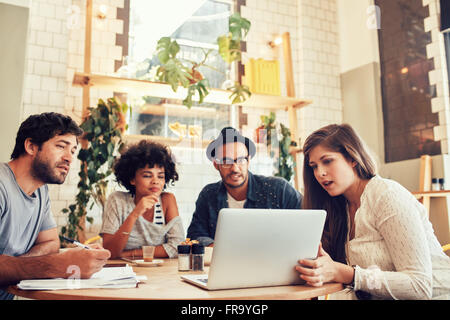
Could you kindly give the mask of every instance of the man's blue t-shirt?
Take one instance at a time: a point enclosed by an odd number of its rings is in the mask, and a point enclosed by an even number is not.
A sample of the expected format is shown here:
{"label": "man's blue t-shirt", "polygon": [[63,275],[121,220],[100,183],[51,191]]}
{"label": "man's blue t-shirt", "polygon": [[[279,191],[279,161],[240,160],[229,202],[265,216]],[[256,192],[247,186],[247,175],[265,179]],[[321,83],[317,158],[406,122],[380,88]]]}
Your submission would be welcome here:
{"label": "man's blue t-shirt", "polygon": [[[48,186],[44,185],[38,189],[30,196],[24,192],[18,184],[13,172],[7,163],[0,163],[0,255],[19,256],[25,254],[33,247],[38,236],[39,232],[55,228],[56,224],[52,216],[50,209],[50,201],[49,197]],[[5,291],[0,289],[0,300],[8,299],[12,299],[13,295]]]}

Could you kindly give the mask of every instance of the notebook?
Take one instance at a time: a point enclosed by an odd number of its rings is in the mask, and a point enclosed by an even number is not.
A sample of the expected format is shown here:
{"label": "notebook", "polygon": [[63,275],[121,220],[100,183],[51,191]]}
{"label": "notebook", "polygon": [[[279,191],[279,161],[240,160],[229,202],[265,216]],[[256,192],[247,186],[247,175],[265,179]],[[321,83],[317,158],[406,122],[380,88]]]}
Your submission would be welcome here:
{"label": "notebook", "polygon": [[104,267],[99,272],[95,273],[88,279],[78,279],[74,278],[62,279],[41,279],[23,280],[18,283],[18,288],[24,290],[51,290],[74,289],[101,288],[134,288],[141,281],[146,280],[146,276],[137,276],[129,265],[124,266],[126,267]]}
{"label": "notebook", "polygon": [[294,269],[300,259],[313,259],[317,257],[318,249],[322,234],[326,216],[326,212],[322,210],[264,209],[234,209],[224,208],[219,213],[212,258],[208,274],[188,274],[181,276],[182,280],[208,290],[273,286],[300,284],[305,282],[299,278],[299,273]]}

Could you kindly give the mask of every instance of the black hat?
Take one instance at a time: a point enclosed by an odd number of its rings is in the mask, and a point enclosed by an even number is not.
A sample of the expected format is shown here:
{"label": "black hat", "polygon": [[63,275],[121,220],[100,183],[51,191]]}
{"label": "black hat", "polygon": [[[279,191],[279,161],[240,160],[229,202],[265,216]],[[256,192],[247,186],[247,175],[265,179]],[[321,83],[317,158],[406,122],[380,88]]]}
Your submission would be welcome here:
{"label": "black hat", "polygon": [[212,161],[215,159],[215,155],[216,149],[227,143],[239,142],[243,143],[246,147],[250,158],[254,156],[256,152],[256,148],[254,143],[248,138],[243,136],[235,129],[231,127],[224,127],[221,131],[218,137],[209,144],[206,150],[206,155],[209,160]]}

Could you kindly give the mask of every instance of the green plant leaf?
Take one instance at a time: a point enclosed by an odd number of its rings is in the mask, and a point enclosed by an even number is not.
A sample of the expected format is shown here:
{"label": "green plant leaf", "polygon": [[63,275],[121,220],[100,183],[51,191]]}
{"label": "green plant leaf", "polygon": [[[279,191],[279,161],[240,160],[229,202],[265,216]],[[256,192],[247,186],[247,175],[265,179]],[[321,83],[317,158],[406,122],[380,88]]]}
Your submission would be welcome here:
{"label": "green plant leaf", "polygon": [[249,86],[242,85],[237,82],[235,82],[235,84],[231,89],[232,92],[229,98],[232,100],[232,104],[236,104],[241,103],[247,100],[251,95],[251,93],[248,87]]}
{"label": "green plant leaf", "polygon": [[229,63],[232,61],[231,56],[230,49],[231,35],[224,35],[217,38],[217,42],[219,47],[219,53],[223,60]]}
{"label": "green plant leaf", "polygon": [[173,45],[171,50],[171,39],[168,37],[163,37],[158,41],[157,46],[157,56],[160,61],[162,64],[166,64],[173,56],[171,58],[171,52],[174,52]]}
{"label": "green plant leaf", "polygon": [[166,65],[159,67],[157,73],[158,79],[163,82],[167,83],[171,85],[173,91],[176,92],[179,85],[181,85],[186,88],[189,86],[190,80],[192,78],[188,71],[189,69],[183,66],[178,62],[173,60],[169,60]]}
{"label": "green plant leaf", "polygon": [[251,25],[250,21],[242,17],[241,16],[238,12],[235,13],[229,17],[229,30],[232,35],[232,39],[234,40],[241,41],[248,33]]}

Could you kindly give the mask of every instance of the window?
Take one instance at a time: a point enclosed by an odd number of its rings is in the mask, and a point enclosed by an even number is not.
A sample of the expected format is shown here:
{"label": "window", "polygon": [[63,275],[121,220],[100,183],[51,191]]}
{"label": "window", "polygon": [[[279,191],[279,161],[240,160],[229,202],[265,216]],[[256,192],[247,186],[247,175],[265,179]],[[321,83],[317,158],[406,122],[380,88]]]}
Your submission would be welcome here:
{"label": "window", "polygon": [[449,81],[450,79],[450,29],[447,29],[449,30],[444,33],[443,33],[445,44],[446,59],[447,67],[447,73],[449,77]]}
{"label": "window", "polygon": [[[181,59],[198,62],[202,60],[206,51],[212,49],[206,62],[209,67],[202,67],[198,70],[208,79],[210,88],[221,88],[226,80],[230,78],[232,73],[229,67],[218,55],[217,37],[228,32],[228,17],[232,13],[233,5],[233,0],[167,0],[163,1],[131,0],[130,4],[129,43],[129,55],[124,66],[117,72],[123,76],[132,77],[155,81],[156,71],[160,63],[155,53],[157,41],[164,36],[169,36],[177,41],[180,46],[180,51],[177,56]],[[143,134],[170,138],[202,136],[204,140],[209,139],[204,133],[213,131],[212,136],[219,130],[230,123],[230,109],[228,105],[205,104],[195,106],[188,110],[177,100],[163,99],[150,96],[130,97],[129,103],[133,108],[133,114],[129,122],[129,134]]]}
{"label": "window", "polygon": [[431,34],[424,31],[424,19],[429,16],[428,7],[423,6],[422,0],[376,0],[375,3],[381,8],[381,27],[379,31],[379,40],[382,94],[385,137],[385,162],[392,162],[417,158],[424,154],[435,155],[441,153],[440,141],[434,141],[433,127],[439,125],[438,115],[433,113],[431,107],[431,99],[436,96],[436,86],[430,86],[428,74],[434,67],[434,61],[427,58],[426,47],[431,41]]}

